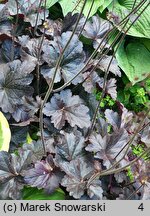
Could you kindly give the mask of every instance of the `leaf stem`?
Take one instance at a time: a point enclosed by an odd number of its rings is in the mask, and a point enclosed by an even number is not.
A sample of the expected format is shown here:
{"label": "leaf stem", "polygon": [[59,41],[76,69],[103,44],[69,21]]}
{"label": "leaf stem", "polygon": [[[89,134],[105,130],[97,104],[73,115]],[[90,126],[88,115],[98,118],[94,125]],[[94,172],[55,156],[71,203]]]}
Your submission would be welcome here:
{"label": "leaf stem", "polygon": [[73,37],[77,28],[79,22],[82,15],[82,13],[84,9],[85,5],[87,1],[88,0],[84,0],[84,3],[81,10],[76,22],[74,29],[70,37],[62,51],[61,55],[60,55],[56,64],[56,65],[53,77],[49,85],[49,87],[47,91],[42,104],[40,109],[40,113],[39,120],[40,118],[39,124],[41,135],[42,142],[43,146],[44,152],[46,155],[45,143],[43,133],[43,110],[44,106],[53,90],[54,82],[56,75],[58,69],[63,58],[64,53]]}

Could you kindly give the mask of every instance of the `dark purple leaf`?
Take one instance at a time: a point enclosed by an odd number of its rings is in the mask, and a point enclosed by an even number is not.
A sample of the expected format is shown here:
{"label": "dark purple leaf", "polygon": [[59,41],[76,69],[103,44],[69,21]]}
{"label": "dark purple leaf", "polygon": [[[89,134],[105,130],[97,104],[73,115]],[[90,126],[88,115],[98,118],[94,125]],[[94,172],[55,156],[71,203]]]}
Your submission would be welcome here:
{"label": "dark purple leaf", "polygon": [[85,91],[89,93],[93,93],[93,92],[96,87],[96,84],[99,80],[100,82],[100,77],[98,76],[96,72],[94,72],[90,74],[90,72],[85,72],[83,75],[83,77],[85,80],[82,85],[84,87]]}
{"label": "dark purple leaf", "polygon": [[121,118],[118,113],[113,111],[114,110],[106,109],[105,112],[105,117],[108,123],[112,125],[110,126],[112,126],[114,131],[120,130],[119,129],[121,125]]}
{"label": "dark purple leaf", "polygon": [[23,123],[24,121],[24,123],[28,121],[28,119],[30,124],[30,121],[34,120],[34,117],[36,122],[36,119],[34,115],[36,113],[37,113],[40,108],[42,101],[40,97],[38,96],[37,96],[35,101],[33,97],[24,97],[22,98],[23,104],[17,106],[14,113],[12,113],[12,115],[16,122],[22,121],[21,122]]}
{"label": "dark purple leaf", "polygon": [[26,151],[23,155],[21,151],[20,151],[18,156],[14,154],[10,154],[6,152],[2,151],[0,153],[1,162],[0,160],[0,185],[1,183],[0,190],[0,197],[2,197],[2,199],[9,199],[7,198],[16,199],[20,199],[21,197],[21,189],[22,189],[24,185],[23,176],[23,172],[25,168],[26,170],[28,166],[31,162],[30,159],[31,153],[30,151]]}
{"label": "dark purple leaf", "polygon": [[[64,18],[63,22],[62,31],[63,32],[70,31],[74,30],[75,26],[78,16],[78,15],[77,13],[73,15],[72,14],[70,11]],[[83,27],[85,21],[85,17],[82,17],[80,20],[76,29],[76,34],[79,34]]]}
{"label": "dark purple leaf", "polygon": [[76,95],[77,96],[72,96],[72,94],[70,90],[69,89],[67,90],[61,91],[60,94],[54,94],[54,95],[51,100],[50,103],[47,103],[44,108],[43,111],[46,116],[51,116],[51,121],[57,129],[61,129],[65,124],[66,120],[73,128],[76,125],[81,128],[85,128],[84,127],[88,128],[90,125],[90,117],[88,113],[89,109],[84,105],[82,100]]}
{"label": "dark purple leaf", "polygon": [[[95,154],[95,158],[98,158],[103,160],[103,164],[108,168],[110,168],[111,164],[116,160],[114,160],[115,158],[123,147],[127,144],[128,140],[128,136],[127,132],[123,129],[110,135],[107,135],[103,137],[99,134],[93,134],[89,137],[89,141],[90,143],[86,148],[87,151],[96,153]],[[123,150],[116,159],[117,161],[121,158],[122,158],[126,149],[125,147]],[[126,164],[125,160],[122,160],[121,165],[124,164]]]}
{"label": "dark purple leaf", "polygon": [[[69,162],[72,160],[74,160],[81,156],[83,153],[83,149],[85,145],[85,141],[83,136],[82,135],[80,131],[74,130],[74,131],[70,133],[65,133],[67,132],[62,131],[62,136],[61,136],[57,139],[56,148],[57,156],[58,154],[60,158],[61,157],[62,160],[65,160]],[[57,160],[57,157],[56,158]]]}
{"label": "dark purple leaf", "polygon": [[9,14],[6,4],[0,4],[0,22],[8,20]]}
{"label": "dark purple leaf", "polygon": [[32,81],[33,77],[30,73],[32,72],[34,68],[32,64],[32,68],[29,63],[24,61],[22,64],[21,61],[17,60],[7,64],[2,64],[0,65],[0,69],[1,73],[0,74],[0,106],[4,112],[9,112],[11,113],[15,111],[15,106],[23,103],[22,97],[24,96],[28,96],[32,95],[33,91],[32,87],[29,86],[29,85]]}
{"label": "dark purple leaf", "polygon": [[150,147],[150,126],[147,126],[142,132],[141,137],[141,141],[146,144],[147,147]]}
{"label": "dark purple leaf", "polygon": [[[66,189],[69,193],[69,195],[74,197],[74,198],[78,199],[84,194],[86,187],[87,182],[86,180],[92,175],[94,170],[93,171],[93,166],[89,163],[85,162],[84,160],[80,158],[81,159],[74,160],[69,163],[67,163],[65,167],[62,167],[65,169],[63,169],[66,173],[65,177],[62,180],[61,185],[65,187],[66,187]],[[64,165],[65,164],[61,165],[64,166]]]}
{"label": "dark purple leaf", "polygon": [[[41,25],[42,23],[42,19],[43,21],[45,16],[46,18],[48,15],[48,11],[44,9],[40,8],[40,11],[39,9],[39,5],[41,0],[27,0],[29,1],[23,0],[19,0],[18,3],[18,9],[19,9],[18,13],[24,15],[24,21],[26,22],[30,22],[32,27],[34,27],[36,24],[36,19],[37,21],[37,25]],[[15,0],[8,0],[7,6],[10,13],[10,15],[16,15],[17,13],[17,5]],[[38,20],[37,17],[37,12],[38,14]],[[44,3],[44,0],[41,1]]]}
{"label": "dark purple leaf", "polygon": [[[138,194],[135,193],[135,189],[132,187],[127,187],[123,188],[120,192],[119,190],[120,193],[118,193],[118,198],[117,196],[116,200],[126,200],[131,196],[130,200],[139,200],[139,198]],[[132,196],[130,195],[133,194]]]}
{"label": "dark purple leaf", "polygon": [[2,34],[8,35],[8,37],[11,37],[12,25],[10,21],[2,21],[0,24],[0,35],[4,35]]}
{"label": "dark purple leaf", "polygon": [[[46,40],[45,40],[42,42],[42,37],[36,38],[34,38],[30,39],[29,36],[25,35],[18,37],[19,41],[20,44],[23,49],[21,55],[21,59],[22,61],[27,60],[25,61],[34,62],[32,63],[36,64],[38,63],[39,65],[43,64],[43,61],[41,55],[39,55],[39,51],[41,44],[42,43],[42,47],[46,42]],[[26,52],[24,51],[25,49],[26,51]]]}
{"label": "dark purple leaf", "polygon": [[61,181],[62,176],[59,171],[55,168],[55,166],[53,162],[53,158],[50,154],[46,159],[45,161],[37,161],[35,164],[34,168],[30,169],[29,170],[25,172],[25,176],[24,179],[26,183],[33,187],[37,187],[39,189],[44,188],[47,192],[52,193],[55,189],[59,187],[60,179]]}
{"label": "dark purple leaf", "polygon": [[[84,55],[82,42],[80,42],[77,36],[78,35],[74,35],[69,45],[65,51],[63,57],[61,64],[57,72],[55,80],[55,83],[60,81],[62,77],[66,83],[68,81],[71,79],[82,69],[84,65],[85,55]],[[53,76],[58,59],[62,52],[62,51],[70,37],[72,33],[71,32],[67,32],[65,33],[64,33],[59,37],[54,38],[54,41],[52,41],[47,44],[43,45],[43,50],[44,54],[43,55],[43,59],[48,63],[48,67],[43,67],[41,70],[42,75],[49,81]],[[79,76],[71,82],[75,84],[82,82],[82,75],[79,75]]]}
{"label": "dark purple leaf", "polygon": [[108,123],[112,125],[110,126],[112,126],[114,131],[116,131],[120,129],[121,128],[127,128],[129,122],[131,122],[133,115],[132,113],[127,111],[127,110],[123,105],[122,108],[122,113],[120,117],[118,113],[113,111],[114,110],[106,109],[105,112],[105,116],[107,120]]}
{"label": "dark purple leaf", "polygon": [[136,181],[140,182],[142,184],[149,182],[150,182],[150,161],[145,161],[142,159],[139,160],[131,166],[131,170]]}
{"label": "dark purple leaf", "polygon": [[147,182],[144,186],[144,188],[142,196],[142,200],[150,200],[150,182]]}
{"label": "dark purple leaf", "polygon": [[121,173],[116,173],[114,176],[116,180],[118,183],[122,183],[122,182],[127,180],[127,176],[125,172],[119,172]]}
{"label": "dark purple leaf", "polygon": [[3,44],[2,42],[2,47],[1,51],[2,55],[6,60],[8,62],[10,62],[12,58],[13,55],[13,60],[20,58],[20,47],[18,46],[13,45],[12,41],[7,39],[8,40],[4,40]]}
{"label": "dark purple leaf", "polygon": [[[112,78],[111,79],[107,81],[106,86],[106,93],[108,93],[115,101],[117,97],[117,93],[116,88],[117,88],[116,83],[116,79]],[[101,86],[99,87],[103,89],[104,79],[102,78],[101,77],[99,82],[98,80],[98,85]]]}
{"label": "dark purple leaf", "polygon": [[119,67],[115,58],[113,56],[113,60],[112,61],[112,56],[109,56],[105,55],[100,62],[98,66],[98,69],[99,67],[102,71],[106,72],[104,71],[107,71],[109,65],[109,71],[113,73],[115,75],[121,77],[121,72]]}
{"label": "dark purple leaf", "polygon": [[[34,163],[38,160],[42,159],[42,158],[44,154],[43,145],[41,140],[37,140],[39,141],[32,141],[32,143],[28,144],[25,143],[21,148],[21,150],[25,152],[27,151],[31,151],[32,153],[31,157],[31,161]],[[53,148],[54,140],[53,138],[48,138],[50,139],[45,140],[45,144],[46,152],[50,152],[51,153],[54,147]]]}
{"label": "dark purple leaf", "polygon": [[103,190],[101,186],[101,181],[97,179],[91,182],[93,183],[90,184],[88,189],[87,192],[90,198],[94,197],[94,196],[98,197],[96,198],[102,200],[103,196]]}
{"label": "dark purple leaf", "polygon": [[[108,21],[101,18],[97,15],[98,16],[93,16],[90,21],[87,22],[84,28],[83,35],[88,38],[92,39],[94,41],[93,44],[94,48],[96,49],[98,47],[99,43],[101,43],[102,42],[101,47],[102,48],[105,44],[105,47],[109,47],[110,46],[107,42],[106,44],[106,40],[104,40],[103,39],[104,37],[111,28],[111,25],[109,21],[108,23]],[[103,43],[102,41],[103,40]]]}
{"label": "dark purple leaf", "polygon": [[46,35],[51,36],[53,38],[56,36],[60,36],[62,28],[62,23],[60,19],[56,20],[46,19],[43,26],[39,27],[39,30]]}
{"label": "dark purple leaf", "polygon": [[[20,144],[21,143],[25,143],[26,141],[28,131],[28,127],[20,127],[12,126],[10,127],[11,131],[13,131],[11,138],[11,142],[14,144],[10,146],[12,147],[16,147],[16,145]],[[15,146],[14,145],[15,143]]]}

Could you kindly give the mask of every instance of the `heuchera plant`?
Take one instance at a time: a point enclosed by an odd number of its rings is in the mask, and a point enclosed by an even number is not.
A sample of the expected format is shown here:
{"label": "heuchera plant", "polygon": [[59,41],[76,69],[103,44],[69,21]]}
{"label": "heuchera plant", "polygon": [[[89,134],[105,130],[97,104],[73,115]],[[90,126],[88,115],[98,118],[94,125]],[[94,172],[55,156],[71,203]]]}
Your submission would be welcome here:
{"label": "heuchera plant", "polygon": [[[99,6],[97,1],[79,1],[78,13],[74,13],[73,9],[64,17],[60,9],[60,4],[64,10],[63,1],[56,1],[48,2],[44,0],[35,1],[17,0],[9,0],[0,5],[0,109],[9,123],[11,131],[11,139],[9,151],[0,151],[0,199],[27,199],[34,196],[27,196],[29,187],[35,189],[35,197],[51,199],[56,192],[58,194],[57,199],[62,198],[62,191],[64,199],[72,199],[105,200],[110,199],[119,200],[126,199],[143,200],[150,199],[150,156],[150,123],[149,104],[147,103],[144,110],[137,112],[130,107],[130,111],[126,110],[130,105],[117,97],[117,93],[121,94],[122,89],[122,74],[126,74],[131,82],[130,91],[135,89],[131,85],[137,82],[136,72],[129,74],[128,64],[132,67],[135,63],[129,44],[134,42],[134,31],[139,24],[138,19],[142,19],[141,13],[137,13],[138,10],[146,14],[144,19],[148,20],[146,10],[149,10],[149,4],[131,0],[128,9],[122,15],[122,9],[117,16],[117,8],[121,7],[119,1],[115,1],[116,7],[114,14],[112,7],[113,1],[103,2]],[[139,78],[146,84],[145,89],[147,102],[149,98],[148,81],[144,79],[149,76],[145,63],[145,72],[139,67],[138,72],[145,74]],[[136,42],[140,41],[148,52],[149,47],[147,42],[136,37]],[[135,149],[141,145],[143,150],[135,155]],[[59,19],[54,19],[52,11],[58,7],[56,14]],[[5,130],[0,123],[0,135],[4,136]],[[104,103],[104,99],[112,101],[114,105],[109,107],[109,103]],[[134,54],[136,60],[140,58],[140,54],[137,50]],[[148,40],[148,34],[144,33],[146,40]]]}

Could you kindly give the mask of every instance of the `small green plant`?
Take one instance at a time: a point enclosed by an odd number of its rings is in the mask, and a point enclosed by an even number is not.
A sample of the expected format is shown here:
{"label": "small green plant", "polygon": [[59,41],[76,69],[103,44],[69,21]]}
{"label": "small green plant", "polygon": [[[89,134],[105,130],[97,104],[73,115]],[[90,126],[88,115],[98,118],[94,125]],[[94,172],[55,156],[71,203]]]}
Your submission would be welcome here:
{"label": "small green plant", "polygon": [[[115,101],[108,95],[106,95],[102,100],[100,106],[102,108],[107,108],[105,107],[113,108],[114,104],[115,106]],[[101,97],[102,93],[101,91],[97,90],[95,90],[94,93],[95,97],[96,95],[96,100],[99,101]]]}
{"label": "small green plant", "polygon": [[[142,144],[140,144],[136,146],[132,146],[132,151],[134,155],[139,156],[145,151],[145,146]],[[145,161],[150,159],[150,156],[149,155],[146,155],[142,156],[142,159],[146,160]]]}
{"label": "small green plant", "polygon": [[129,178],[132,183],[134,180],[134,176],[132,172],[130,166],[127,170],[127,175]]}
{"label": "small green plant", "polygon": [[130,110],[134,110],[135,112],[139,112],[143,110],[143,109],[147,109],[150,102],[149,94],[150,90],[150,79],[148,79],[145,81],[145,85],[142,85],[142,83],[138,83],[134,85],[129,87],[129,83],[124,79],[123,78],[124,85],[125,83],[125,88],[122,90],[121,88],[118,92],[118,98],[117,98],[120,102],[124,104],[126,108]]}

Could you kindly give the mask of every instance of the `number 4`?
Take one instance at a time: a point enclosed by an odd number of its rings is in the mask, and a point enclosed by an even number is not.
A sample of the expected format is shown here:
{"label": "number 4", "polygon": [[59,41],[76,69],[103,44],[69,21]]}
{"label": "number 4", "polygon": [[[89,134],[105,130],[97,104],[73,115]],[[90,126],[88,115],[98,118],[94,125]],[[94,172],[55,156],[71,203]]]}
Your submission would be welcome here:
{"label": "number 4", "polygon": [[144,209],[143,203],[141,203],[138,208],[139,210],[143,211]]}

